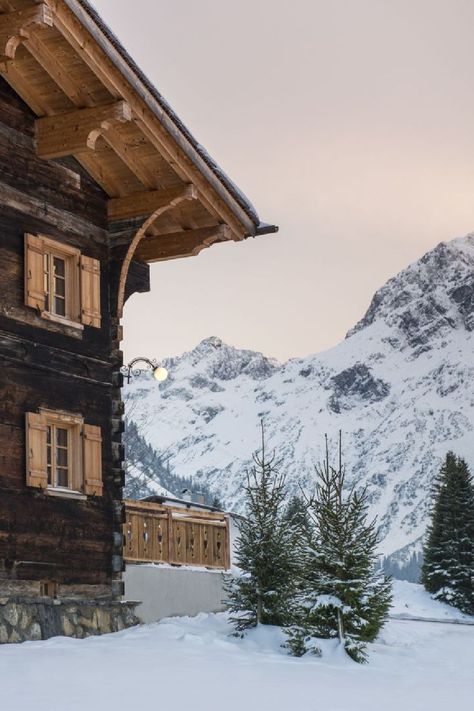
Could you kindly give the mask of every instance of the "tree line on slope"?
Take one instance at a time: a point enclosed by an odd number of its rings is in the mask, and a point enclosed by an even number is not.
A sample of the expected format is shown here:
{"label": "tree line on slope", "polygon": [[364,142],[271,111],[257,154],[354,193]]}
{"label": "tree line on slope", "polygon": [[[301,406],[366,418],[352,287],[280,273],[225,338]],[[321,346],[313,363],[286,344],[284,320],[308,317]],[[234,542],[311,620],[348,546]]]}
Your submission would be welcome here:
{"label": "tree line on slope", "polygon": [[[194,485],[192,478],[179,476],[171,470],[170,457],[164,459],[146,440],[140,432],[136,422],[128,416],[125,420],[124,442],[125,448],[125,472],[126,476],[124,492],[125,498],[134,499],[141,499],[157,493],[149,483],[155,482],[172,494],[177,498],[181,498],[183,490],[187,489],[193,491]],[[222,505],[220,499],[206,486],[200,483],[199,492],[204,498],[205,503],[220,509]]]}
{"label": "tree line on slope", "polygon": [[366,644],[375,639],[387,616],[391,600],[391,582],[387,576],[376,570],[378,535],[375,521],[368,521],[366,491],[344,490],[345,476],[341,450],[338,465],[332,466],[326,445],[326,460],[317,470],[316,490],[310,499],[295,497],[286,505],[285,475],[280,473],[276,456],[267,456],[262,424],[262,452],[255,454],[253,468],[248,472],[245,490],[247,509],[245,518],[240,522],[235,561],[243,574],[227,579],[228,604],[237,634],[243,634],[246,630],[259,624],[279,625],[287,632],[287,649],[297,657],[306,653],[321,654],[317,638],[336,638],[354,661],[366,661]]}
{"label": "tree line on slope", "polygon": [[420,583],[421,568],[423,561],[423,555],[421,551],[414,551],[409,556],[407,560],[400,561],[399,557],[397,553],[382,557],[381,567],[387,575],[396,579],[416,583]]}

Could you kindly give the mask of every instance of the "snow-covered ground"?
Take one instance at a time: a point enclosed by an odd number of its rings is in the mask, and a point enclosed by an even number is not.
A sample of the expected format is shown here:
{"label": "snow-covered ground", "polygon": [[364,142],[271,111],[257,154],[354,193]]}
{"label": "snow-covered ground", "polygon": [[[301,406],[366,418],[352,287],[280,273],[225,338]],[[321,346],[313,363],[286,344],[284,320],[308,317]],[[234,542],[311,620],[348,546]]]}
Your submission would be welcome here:
{"label": "snow-covered ground", "polygon": [[474,618],[464,614],[460,611],[447,604],[434,600],[426,592],[422,586],[405,581],[397,580],[393,580],[393,593],[394,593],[391,611],[391,617],[405,618],[410,617],[414,618],[444,620],[460,622],[464,621],[474,625]]}
{"label": "snow-covered ground", "polygon": [[[290,658],[281,647],[283,635],[277,628],[259,628],[242,640],[228,636],[230,629],[225,615],[202,614],[194,618],[177,618],[107,636],[82,640],[58,638],[47,641],[0,647],[1,711],[135,711],[166,708],[178,711],[340,711],[446,711],[449,707],[461,711],[471,709],[474,697],[474,626],[390,620],[377,643],[371,645],[369,664],[357,665],[342,654],[335,642],[322,641],[323,657]],[[430,617],[444,616],[444,606],[430,600],[419,586],[396,586],[396,611],[406,603],[414,617],[428,611]]]}

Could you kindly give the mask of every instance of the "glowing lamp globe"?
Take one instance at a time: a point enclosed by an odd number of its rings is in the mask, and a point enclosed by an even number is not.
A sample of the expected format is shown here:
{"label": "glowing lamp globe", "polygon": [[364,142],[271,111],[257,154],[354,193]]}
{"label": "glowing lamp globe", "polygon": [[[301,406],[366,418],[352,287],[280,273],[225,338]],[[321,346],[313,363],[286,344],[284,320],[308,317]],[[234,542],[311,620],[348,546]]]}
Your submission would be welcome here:
{"label": "glowing lamp globe", "polygon": [[168,372],[166,368],[162,366],[158,366],[154,368],[153,372],[153,376],[157,382],[164,382],[168,377]]}

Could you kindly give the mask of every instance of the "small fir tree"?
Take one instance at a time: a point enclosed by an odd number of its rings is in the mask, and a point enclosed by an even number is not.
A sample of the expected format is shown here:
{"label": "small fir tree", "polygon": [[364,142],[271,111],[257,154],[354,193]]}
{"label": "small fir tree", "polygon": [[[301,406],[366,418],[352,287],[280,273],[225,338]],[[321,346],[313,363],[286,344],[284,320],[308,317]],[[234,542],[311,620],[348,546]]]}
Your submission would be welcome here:
{"label": "small fir tree", "polygon": [[311,526],[311,521],[308,509],[308,502],[301,496],[295,494],[290,499],[286,507],[284,514],[284,519],[288,524],[294,528],[296,536],[302,539],[303,543],[310,536]]}
{"label": "small fir tree", "polygon": [[216,495],[215,495],[212,500],[211,505],[214,509],[216,509],[220,511],[224,511],[224,506],[220,498]]}
{"label": "small fir tree", "polygon": [[238,524],[239,534],[236,546],[236,564],[241,572],[239,576],[228,578],[226,588],[231,619],[238,634],[259,624],[282,626],[290,622],[298,567],[297,563],[298,551],[295,531],[284,518],[285,500],[285,475],[280,473],[274,455],[268,458],[265,447],[264,427],[262,422],[262,451],[253,455],[254,466],[247,474],[247,482],[245,487],[246,515]]}
{"label": "small fir tree", "polygon": [[296,656],[306,652],[320,652],[315,639],[337,637],[347,652],[355,661],[362,662],[366,660],[366,644],[376,638],[387,616],[391,600],[391,580],[384,575],[376,572],[378,534],[375,521],[367,522],[367,498],[365,490],[360,493],[353,488],[344,493],[345,476],[340,445],[339,452],[339,467],[330,466],[326,439],[326,458],[323,466],[317,468],[318,480],[315,493],[310,502],[310,511],[312,519],[312,537],[306,549],[304,583],[299,602],[300,613],[299,622],[290,633],[288,646]]}
{"label": "small fir tree", "polygon": [[422,582],[425,588],[438,599],[453,605],[469,614],[474,614],[474,485],[466,462],[449,451],[435,481],[432,511],[424,551],[424,560],[422,568]]}

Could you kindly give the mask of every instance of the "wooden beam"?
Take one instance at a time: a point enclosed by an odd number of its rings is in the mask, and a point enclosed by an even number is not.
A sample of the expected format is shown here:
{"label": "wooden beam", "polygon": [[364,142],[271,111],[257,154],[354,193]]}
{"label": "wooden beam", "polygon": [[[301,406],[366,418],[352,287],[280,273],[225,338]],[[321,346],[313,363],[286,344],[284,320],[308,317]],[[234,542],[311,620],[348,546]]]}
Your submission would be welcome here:
{"label": "wooden beam", "polygon": [[109,221],[118,221],[125,220],[137,217],[145,217],[154,213],[157,209],[171,203],[176,197],[182,197],[189,200],[197,198],[197,192],[193,185],[187,185],[169,189],[134,193],[126,197],[110,199],[108,203],[108,213]]}
{"label": "wooden beam", "polygon": [[[138,178],[145,188],[152,189],[157,188],[157,176],[145,165],[143,161],[136,157],[134,150],[121,136],[117,130],[112,127],[104,134],[104,139],[134,175]],[[142,134],[139,133],[143,140]]]}
{"label": "wooden beam", "polygon": [[39,3],[25,9],[11,12],[0,15],[0,71],[5,71],[6,64],[15,58],[16,50],[21,43],[28,39],[30,35],[30,31],[36,27],[49,27],[53,26],[53,17],[51,9],[44,3]]}
{"label": "wooden beam", "polygon": [[77,106],[82,108],[94,106],[94,100],[88,92],[86,88],[80,85],[72,75],[64,68],[55,55],[49,48],[46,42],[40,37],[40,33],[36,32],[31,32],[29,37],[25,40],[24,45],[30,54],[47,73],[50,77],[70,100]]}
{"label": "wooden beam", "polygon": [[150,262],[162,261],[191,256],[197,256],[202,250],[216,242],[232,240],[232,233],[228,226],[223,225],[189,230],[161,235],[145,237],[138,246],[135,253],[135,259]]}
{"label": "wooden beam", "polygon": [[94,149],[97,139],[111,126],[118,122],[130,121],[132,117],[130,106],[124,101],[119,101],[112,104],[91,108],[81,109],[36,120],[37,155],[41,158],[50,159],[79,154]]}
{"label": "wooden beam", "polygon": [[37,115],[42,116],[48,113],[44,97],[40,95],[39,87],[32,87],[30,82],[25,78],[18,67],[22,64],[19,62],[9,61],[3,69],[0,63],[0,72],[2,72],[4,78],[14,90],[33,111]]}

